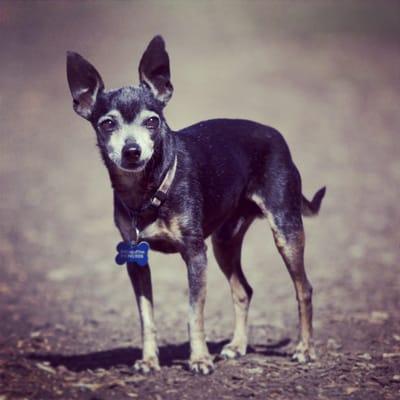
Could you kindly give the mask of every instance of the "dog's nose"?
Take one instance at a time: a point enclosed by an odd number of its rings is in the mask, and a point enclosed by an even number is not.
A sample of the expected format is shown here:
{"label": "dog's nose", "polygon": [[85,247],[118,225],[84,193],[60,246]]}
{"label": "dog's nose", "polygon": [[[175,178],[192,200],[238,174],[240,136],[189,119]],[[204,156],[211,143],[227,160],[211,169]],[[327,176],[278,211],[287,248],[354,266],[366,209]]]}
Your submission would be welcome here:
{"label": "dog's nose", "polygon": [[128,143],[123,147],[122,154],[123,158],[124,158],[129,162],[135,162],[139,160],[141,153],[141,149],[139,145],[135,143]]}

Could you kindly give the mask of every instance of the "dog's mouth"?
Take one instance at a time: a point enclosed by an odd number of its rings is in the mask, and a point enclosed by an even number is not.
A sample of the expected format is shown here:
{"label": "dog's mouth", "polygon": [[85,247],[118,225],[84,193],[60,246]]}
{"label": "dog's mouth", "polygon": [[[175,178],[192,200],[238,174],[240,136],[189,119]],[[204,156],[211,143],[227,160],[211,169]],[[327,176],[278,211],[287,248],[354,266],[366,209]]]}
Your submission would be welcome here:
{"label": "dog's mouth", "polygon": [[124,162],[124,160],[123,159],[119,166],[119,168],[125,171],[130,172],[138,172],[143,170],[145,166],[146,162],[142,160],[134,163]]}
{"label": "dog's mouth", "polygon": [[125,172],[129,172],[133,173],[142,171],[144,168],[146,164],[146,160],[141,160],[134,162],[130,162],[121,158],[114,154],[109,154],[109,157],[112,162],[117,166],[117,168]]}

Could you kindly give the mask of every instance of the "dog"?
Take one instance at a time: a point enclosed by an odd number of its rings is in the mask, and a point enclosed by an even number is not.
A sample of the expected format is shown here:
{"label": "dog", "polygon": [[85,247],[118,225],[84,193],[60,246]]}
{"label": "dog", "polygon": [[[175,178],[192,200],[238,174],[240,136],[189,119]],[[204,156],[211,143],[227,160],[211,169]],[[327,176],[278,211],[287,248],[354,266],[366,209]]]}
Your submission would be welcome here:
{"label": "dog", "polygon": [[[255,218],[264,217],[269,222],[277,248],[283,259],[295,287],[299,317],[299,341],[292,358],[300,362],[306,362],[316,358],[312,340],[312,288],[304,270],[304,248],[305,240],[302,217],[318,214],[326,187],[321,188],[309,202],[302,194],[301,178],[283,136],[275,129],[249,120],[231,119],[206,120],[176,132],[170,129],[162,112],[173,93],[170,72],[169,58],[162,36],[155,36],[150,42],[139,63],[140,85],[106,91],[101,77],[94,66],[77,53],[67,51],[67,76],[75,112],[90,122],[96,133],[99,150],[110,177],[114,198],[114,221],[124,241],[136,243],[140,240],[146,241],[153,250],[169,253],[180,253],[187,267],[189,291],[189,306],[190,371],[205,375],[214,371],[214,364],[206,344],[203,318],[206,295],[207,260],[205,240],[210,234],[215,257],[230,285],[235,313],[235,326],[232,340],[221,351],[221,358],[230,359],[245,355],[248,341],[247,332],[248,311],[253,292],[243,272],[241,264],[241,247],[246,232]],[[143,373],[160,370],[153,312],[153,299],[150,268],[127,262],[127,269],[137,300],[141,323],[143,352],[141,360],[136,361],[134,369]]]}

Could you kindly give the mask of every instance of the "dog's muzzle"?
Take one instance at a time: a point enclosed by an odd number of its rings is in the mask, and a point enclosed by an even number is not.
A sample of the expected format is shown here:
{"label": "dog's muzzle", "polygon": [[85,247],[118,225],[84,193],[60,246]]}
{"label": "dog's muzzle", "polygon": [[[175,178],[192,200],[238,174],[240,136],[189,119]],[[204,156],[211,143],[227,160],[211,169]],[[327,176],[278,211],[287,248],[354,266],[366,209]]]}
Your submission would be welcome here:
{"label": "dog's muzzle", "polygon": [[141,153],[141,149],[139,145],[135,143],[131,143],[125,145],[122,150],[122,156],[127,162],[131,163],[135,163],[140,159]]}
{"label": "dog's muzzle", "polygon": [[139,144],[131,142],[126,144],[122,149],[121,154],[121,158],[120,167],[127,170],[133,171],[137,171],[142,169],[145,164],[145,161],[141,159],[142,150]]}

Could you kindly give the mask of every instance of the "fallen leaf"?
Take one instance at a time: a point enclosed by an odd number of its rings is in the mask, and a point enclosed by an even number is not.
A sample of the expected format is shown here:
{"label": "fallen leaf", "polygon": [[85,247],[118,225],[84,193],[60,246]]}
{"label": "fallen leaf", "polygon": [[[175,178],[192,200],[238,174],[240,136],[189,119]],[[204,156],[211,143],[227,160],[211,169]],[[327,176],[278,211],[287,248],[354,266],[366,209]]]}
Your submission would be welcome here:
{"label": "fallen leaf", "polygon": [[246,373],[247,372],[251,374],[259,374],[263,373],[263,368],[259,367],[254,367],[256,368],[250,368],[246,369]]}
{"label": "fallen leaf", "polygon": [[60,331],[65,331],[66,329],[66,327],[64,325],[60,324],[55,324],[54,327],[55,330]]}
{"label": "fallen leaf", "polygon": [[88,389],[92,391],[95,391],[103,386],[102,384],[93,384],[81,382],[78,382],[71,385],[71,386]]}
{"label": "fallen leaf", "polygon": [[56,374],[56,370],[50,366],[45,362],[43,363],[36,363],[37,368],[38,368],[51,374]]}
{"label": "fallen leaf", "polygon": [[116,386],[118,386],[125,387],[126,385],[125,381],[123,381],[119,379],[114,379],[116,380],[113,380],[107,383],[106,386],[110,388]]}
{"label": "fallen leaf", "polygon": [[391,358],[400,357],[400,352],[397,352],[393,353],[383,353],[383,358]]}
{"label": "fallen leaf", "polygon": [[369,321],[372,323],[382,323],[388,319],[389,318],[389,314],[387,312],[383,311],[372,311]]}
{"label": "fallen leaf", "polygon": [[359,355],[358,354],[358,358],[360,358],[366,360],[372,360],[372,358],[370,354],[368,353],[364,353]]}
{"label": "fallen leaf", "polygon": [[348,387],[345,389],[345,393],[348,395],[350,395],[358,390],[358,388],[354,387]]}

